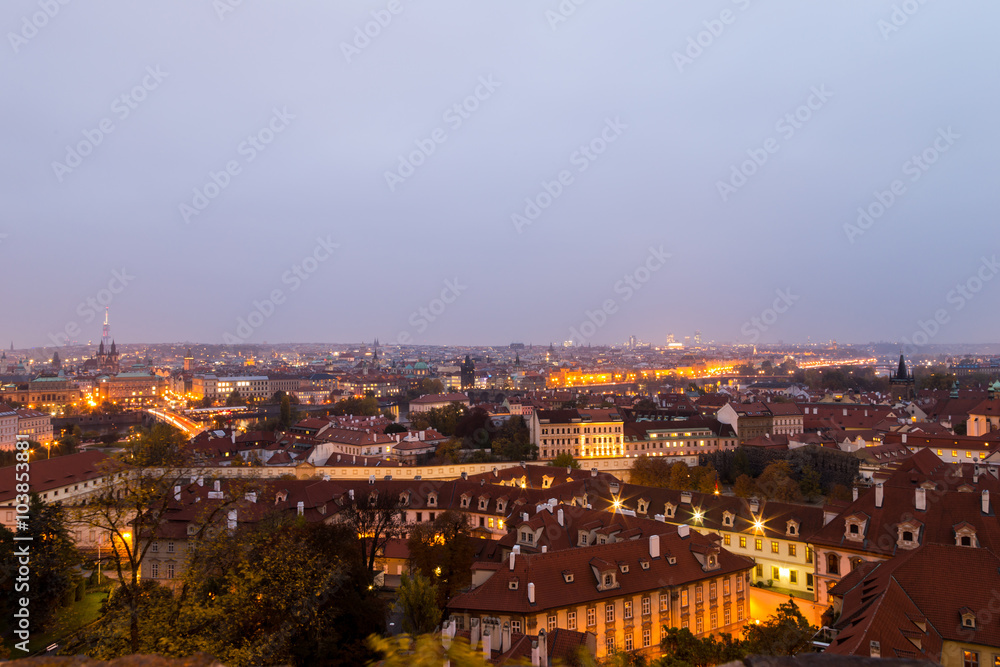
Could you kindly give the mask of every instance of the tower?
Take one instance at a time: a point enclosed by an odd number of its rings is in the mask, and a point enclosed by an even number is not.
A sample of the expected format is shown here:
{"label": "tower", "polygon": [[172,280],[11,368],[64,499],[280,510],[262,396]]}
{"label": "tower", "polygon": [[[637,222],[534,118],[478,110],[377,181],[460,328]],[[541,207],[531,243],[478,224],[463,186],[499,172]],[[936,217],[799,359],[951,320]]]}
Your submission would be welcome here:
{"label": "tower", "polygon": [[191,371],[193,367],[193,356],[191,348],[188,348],[186,353],[184,357],[183,364],[184,371]]}
{"label": "tower", "polygon": [[109,308],[107,305],[105,308],[105,316],[103,324],[102,335],[102,345],[106,347],[108,345],[110,337],[109,332]]}
{"label": "tower", "polygon": [[473,362],[468,354],[467,354],[464,362],[460,366],[461,387],[463,390],[467,389],[474,388],[475,384],[474,362]]}
{"label": "tower", "polygon": [[899,401],[908,400],[912,400],[915,396],[915,380],[912,372],[908,372],[902,352],[900,355],[898,367],[895,373],[890,372],[890,387],[894,399]]}

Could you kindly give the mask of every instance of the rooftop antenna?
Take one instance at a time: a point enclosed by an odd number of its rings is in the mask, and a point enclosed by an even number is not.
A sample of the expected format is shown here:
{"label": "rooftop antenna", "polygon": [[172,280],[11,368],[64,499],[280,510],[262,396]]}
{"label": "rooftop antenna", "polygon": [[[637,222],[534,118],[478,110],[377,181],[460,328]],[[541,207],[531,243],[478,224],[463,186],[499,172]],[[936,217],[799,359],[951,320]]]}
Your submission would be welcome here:
{"label": "rooftop antenna", "polygon": [[102,336],[102,342],[106,348],[110,345],[109,326],[109,309],[107,305],[105,308],[105,316],[103,325]]}

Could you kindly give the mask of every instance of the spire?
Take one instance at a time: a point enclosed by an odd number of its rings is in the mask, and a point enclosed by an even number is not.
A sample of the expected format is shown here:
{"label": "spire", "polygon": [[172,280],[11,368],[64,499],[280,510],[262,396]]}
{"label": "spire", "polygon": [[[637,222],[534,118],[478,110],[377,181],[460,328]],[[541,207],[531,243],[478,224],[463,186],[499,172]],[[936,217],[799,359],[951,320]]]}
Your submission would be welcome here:
{"label": "spire", "polygon": [[113,339],[112,341],[110,351],[112,355],[116,354],[116,345]]}
{"label": "spire", "polygon": [[897,378],[902,379],[907,379],[907,371],[905,362],[903,354],[901,352],[897,373]]}
{"label": "spire", "polygon": [[103,338],[100,344],[98,352],[98,356],[103,356],[105,352],[104,349],[104,343]]}

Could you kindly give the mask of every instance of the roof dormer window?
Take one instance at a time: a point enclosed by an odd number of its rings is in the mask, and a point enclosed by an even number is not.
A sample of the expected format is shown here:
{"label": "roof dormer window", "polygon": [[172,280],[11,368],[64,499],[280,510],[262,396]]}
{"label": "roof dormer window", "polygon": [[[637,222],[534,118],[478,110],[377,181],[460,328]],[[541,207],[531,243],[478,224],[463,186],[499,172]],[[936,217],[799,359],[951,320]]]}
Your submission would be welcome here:
{"label": "roof dormer window", "polygon": [[478,508],[479,506],[479,510],[486,510],[488,505],[488,499],[484,498],[480,498]]}
{"label": "roof dormer window", "polygon": [[466,495],[462,495],[464,496],[461,496],[460,506],[463,508],[468,508],[469,506],[470,501],[470,497]]}
{"label": "roof dormer window", "polygon": [[437,507],[437,494],[433,492],[428,495],[427,500],[427,505],[430,507]]}
{"label": "roof dormer window", "polygon": [[573,583],[574,579],[574,574],[569,571],[562,571],[563,578],[565,583]]}
{"label": "roof dormer window", "polygon": [[965,628],[976,629],[976,614],[969,607],[964,607],[959,610],[962,621],[962,627]]}
{"label": "roof dormer window", "polygon": [[735,515],[727,511],[723,515],[723,526],[728,527],[733,527],[734,519]]}
{"label": "roof dormer window", "polygon": [[676,506],[673,504],[668,502],[665,506],[665,516],[668,518],[674,518],[675,514]]}
{"label": "roof dormer window", "polygon": [[514,578],[510,580],[508,584],[509,590],[517,590],[519,582],[517,578]]}
{"label": "roof dormer window", "polygon": [[614,581],[615,579],[613,574],[608,573],[603,576],[603,584],[604,588],[610,588],[614,586]]}
{"label": "roof dormer window", "polygon": [[786,534],[789,536],[797,536],[799,533],[799,523],[794,520],[789,520],[786,524]]}

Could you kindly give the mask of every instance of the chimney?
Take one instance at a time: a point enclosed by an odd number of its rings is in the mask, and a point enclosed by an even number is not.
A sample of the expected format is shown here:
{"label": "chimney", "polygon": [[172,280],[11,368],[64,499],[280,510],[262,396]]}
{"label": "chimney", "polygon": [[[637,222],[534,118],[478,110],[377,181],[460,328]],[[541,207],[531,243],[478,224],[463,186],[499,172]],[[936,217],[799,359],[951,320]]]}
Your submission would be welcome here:
{"label": "chimney", "polygon": [[547,545],[542,545],[541,549],[541,553],[547,553]]}
{"label": "chimney", "polygon": [[176,485],[174,487],[174,498],[177,502],[181,500],[181,487]]}
{"label": "chimney", "polygon": [[204,486],[204,478],[203,476],[199,476],[197,480],[198,485],[200,486]]}
{"label": "chimney", "polygon": [[653,517],[656,521],[665,522],[665,516],[662,514],[657,514]]}
{"label": "chimney", "polygon": [[982,490],[982,513],[988,515],[990,512],[990,499],[988,490]]}
{"label": "chimney", "polygon": [[528,512],[522,512],[522,521],[526,522],[529,520],[529,516]]}
{"label": "chimney", "polygon": [[751,512],[755,514],[758,513],[760,508],[759,499],[755,497],[749,498],[749,508]]}
{"label": "chimney", "polygon": [[255,492],[249,492],[245,494],[245,499],[252,503],[256,503],[257,499],[257,493]]}
{"label": "chimney", "polygon": [[543,667],[548,667],[547,633],[546,633],[545,629],[540,629],[538,636],[539,664]]}
{"label": "chimney", "polygon": [[353,501],[355,497],[353,488],[348,490],[348,495],[350,500]]}
{"label": "chimney", "polygon": [[875,488],[875,508],[881,508],[883,503],[883,499],[884,491],[883,485],[880,481]]}
{"label": "chimney", "polygon": [[926,489],[918,486],[915,490],[915,508],[922,511],[926,509]]}
{"label": "chimney", "polygon": [[504,622],[501,633],[501,645],[500,649],[501,653],[505,653],[510,650],[511,642],[511,630],[509,622]]}
{"label": "chimney", "polygon": [[463,471],[461,474],[461,478],[463,481],[467,481],[468,477],[468,476],[467,472]]}
{"label": "chimney", "polygon": [[237,510],[229,510],[227,517],[227,526],[228,530],[232,531],[236,529],[237,525]]}
{"label": "chimney", "polygon": [[512,548],[512,553],[519,554],[521,553],[521,549],[520,545],[514,545]]}
{"label": "chimney", "polygon": [[220,488],[221,483],[220,480],[215,480],[213,483],[213,490],[218,493],[221,489]]}
{"label": "chimney", "polygon": [[483,642],[482,647],[484,660],[488,662],[491,658],[491,632],[490,628],[484,628],[482,638]]}
{"label": "chimney", "polygon": [[681,504],[690,504],[692,497],[691,492],[687,491],[681,492],[680,500]]}
{"label": "chimney", "polygon": [[596,477],[598,473],[597,468],[592,468],[591,471],[591,477]]}
{"label": "chimney", "polygon": [[470,621],[470,647],[472,651],[477,651],[480,634],[479,632],[479,618],[472,618]]}
{"label": "chimney", "polygon": [[560,526],[564,526],[564,510],[561,508],[559,508],[556,513],[557,521]]}
{"label": "chimney", "polygon": [[533,582],[529,582],[527,588],[528,598],[529,604],[535,604],[535,586]]}
{"label": "chimney", "polygon": [[513,572],[515,565],[516,552],[512,551],[509,556],[509,570]]}
{"label": "chimney", "polygon": [[690,527],[687,525],[678,525],[678,535],[682,538],[687,538],[690,534]]}
{"label": "chimney", "polygon": [[901,434],[901,441],[904,446],[907,442],[907,432],[906,434],[905,432]]}
{"label": "chimney", "polygon": [[879,641],[872,640],[870,643],[870,657],[875,658],[880,658],[881,656],[880,645]]}
{"label": "chimney", "polygon": [[859,496],[859,491],[858,487],[854,486],[853,488],[852,486],[852,491],[853,501],[857,501]]}
{"label": "chimney", "polygon": [[660,554],[660,535],[651,535],[649,539],[649,554],[652,559],[658,558]]}
{"label": "chimney", "polygon": [[533,640],[531,646],[531,664],[533,667],[537,667],[540,665],[539,658],[539,644],[537,640]]}

